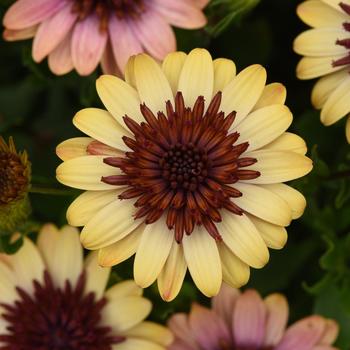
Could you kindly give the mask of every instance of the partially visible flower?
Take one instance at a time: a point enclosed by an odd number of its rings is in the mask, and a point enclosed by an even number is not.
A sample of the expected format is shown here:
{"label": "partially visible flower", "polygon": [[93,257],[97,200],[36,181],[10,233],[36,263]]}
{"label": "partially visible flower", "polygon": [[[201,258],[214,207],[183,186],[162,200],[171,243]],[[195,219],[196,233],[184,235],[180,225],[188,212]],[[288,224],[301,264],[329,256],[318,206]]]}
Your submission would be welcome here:
{"label": "partially visible flower", "polygon": [[305,199],[298,191],[282,183],[306,175],[312,168],[312,161],[305,156],[306,143],[296,135],[285,132],[292,122],[292,114],[284,104],[286,93],[284,86],[277,83],[266,85],[266,70],[258,65],[252,65],[236,75],[235,63],[222,58],[213,61],[208,51],[197,48],[187,55],[180,52],[168,54],[161,67],[149,55],[142,54],[132,58],[127,67],[126,82],[114,76],[102,76],[97,81],[97,92],[108,110],[89,108],[78,112],[73,121],[76,127],[91,137],[69,139],[57,147],[57,153],[64,162],[57,169],[57,179],[64,184],[87,191],[74,201],[67,212],[68,221],[75,226],[84,226],[80,239],[87,249],[99,250],[99,263],[104,266],[111,266],[119,263],[135,254],[134,275],[136,283],[142,287],[148,287],[157,279],[162,299],[173,300],[180,290],[188,267],[195,284],[207,296],[217,295],[222,279],[234,286],[241,286],[249,280],[250,267],[261,268],[269,261],[268,247],[280,249],[286,244],[287,234],[285,228],[292,220],[301,216],[306,204]]}
{"label": "partially visible flower", "polygon": [[340,1],[320,0],[309,0],[302,3],[298,6],[297,12],[299,16],[305,23],[314,28],[304,32],[297,37],[294,43],[294,50],[298,53],[304,56],[299,63],[297,69],[297,76],[301,79],[311,79],[321,77],[314,87],[311,98],[313,104],[317,109],[321,109],[321,122],[326,126],[332,125],[342,118],[348,116],[346,124],[346,136],[349,143],[350,143],[350,53],[350,2],[347,0]]}
{"label": "partially visible flower", "polygon": [[12,233],[26,220],[30,213],[30,206],[27,193],[30,185],[31,171],[31,165],[26,151],[21,152],[17,152],[12,136],[9,140],[8,145],[0,135],[0,235]]}
{"label": "partially visible flower", "polygon": [[9,41],[27,39],[34,37],[32,52],[33,58],[36,62],[40,62],[48,55],[48,64],[53,73],[58,75],[65,74],[75,68],[80,75],[87,75],[93,72],[100,62],[105,73],[118,74],[123,71],[130,56],[145,51],[157,59],[161,60],[169,53],[176,50],[176,38],[170,24],[180,28],[193,29],[203,27],[206,23],[206,18],[202,10],[207,4],[209,0],[34,0],[17,0],[9,9],[2,20],[5,27],[4,38]]}
{"label": "partially visible flower", "polygon": [[223,284],[220,294],[212,300],[212,308],[210,309],[194,303],[189,314],[180,313],[173,315],[168,324],[175,336],[175,340],[167,350],[296,350],[337,350],[332,345],[338,336],[338,326],[335,321],[318,316],[309,316],[287,327],[289,309],[286,298],[280,294],[271,294],[263,300],[256,290],[248,290],[242,293]]}
{"label": "partially visible flower", "polygon": [[113,285],[105,292],[111,269],[98,267],[96,254],[92,253],[84,260],[77,229],[67,226],[59,230],[53,225],[47,224],[41,229],[36,246],[26,237],[23,247],[13,256],[0,255],[0,349],[18,349],[35,350],[39,349],[90,350],[125,350],[129,349],[162,350],[172,342],[172,335],[165,327],[144,320],[150,312],[152,307],[150,301],[142,297],[142,290],[132,281],[127,281]]}

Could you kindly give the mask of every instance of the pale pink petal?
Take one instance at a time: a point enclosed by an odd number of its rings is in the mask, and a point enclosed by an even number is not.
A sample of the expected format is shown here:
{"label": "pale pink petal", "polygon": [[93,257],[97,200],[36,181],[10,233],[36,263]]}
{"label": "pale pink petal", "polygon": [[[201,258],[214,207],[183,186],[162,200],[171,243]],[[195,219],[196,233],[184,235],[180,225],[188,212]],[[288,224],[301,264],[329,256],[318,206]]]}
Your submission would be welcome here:
{"label": "pale pink petal", "polygon": [[89,75],[94,71],[101,59],[107,42],[107,33],[100,30],[100,22],[97,15],[92,15],[81,21],[77,22],[74,29],[71,44],[71,48],[73,63],[75,68],[80,75]]}
{"label": "pale pink petal", "polygon": [[69,72],[74,68],[72,59],[71,54],[71,34],[68,34],[64,39],[49,55],[48,60],[48,64],[50,69],[53,73],[57,75],[61,75],[65,74]]}
{"label": "pale pink petal", "polygon": [[171,350],[200,350],[198,346],[192,346],[189,344],[181,340],[177,339],[166,349]]}
{"label": "pale pink petal", "polygon": [[338,336],[339,332],[339,326],[336,321],[329,319],[327,319],[326,322],[326,328],[323,335],[319,342],[319,344],[329,345],[334,343]]}
{"label": "pale pink petal", "polygon": [[156,58],[160,60],[162,59],[169,53],[176,50],[176,40],[174,32],[170,26],[161,16],[151,9],[148,8],[146,12],[142,14],[139,18],[132,22],[132,28],[136,36],[146,51]]}
{"label": "pale pink petal", "polygon": [[[192,0],[193,3],[198,7],[202,9],[205,7],[206,7],[210,0]],[[183,1],[189,1],[187,0],[180,0]],[[178,0],[174,0],[176,1]]]}
{"label": "pale pink petal", "polygon": [[212,307],[215,312],[226,322],[230,329],[232,329],[232,321],[234,310],[235,305],[238,298],[240,294],[240,291],[231,287],[224,283],[223,283],[220,291],[218,295],[212,298]]}
{"label": "pale pink petal", "polygon": [[173,315],[168,322],[168,326],[175,336],[177,340],[178,345],[180,344],[185,345],[189,346],[183,349],[197,349],[199,348],[191,331],[188,319],[187,314],[183,313],[178,313],[174,315]]}
{"label": "pale pink petal", "polygon": [[18,0],[9,8],[5,15],[3,19],[3,24],[6,28],[11,29],[24,29],[30,27],[39,23],[48,18],[61,9],[67,2],[60,0]]}
{"label": "pale pink petal", "polygon": [[4,40],[11,41],[23,40],[33,38],[37,30],[38,26],[36,25],[32,26],[25,29],[19,30],[15,30],[5,29],[3,33],[3,36]]}
{"label": "pale pink petal", "polygon": [[210,350],[218,348],[220,344],[227,344],[227,346],[232,345],[232,338],[228,326],[224,322],[217,314],[210,310],[195,303],[192,307],[189,317],[190,326],[192,333],[196,339],[201,349],[206,350]]}
{"label": "pale pink petal", "polygon": [[262,345],[265,333],[266,311],[267,311],[264,303],[259,294],[254,290],[246,290],[238,299],[234,310],[233,321],[233,331],[236,347],[245,347],[254,349],[258,348]]}
{"label": "pale pink petal", "polygon": [[316,345],[317,345],[323,334],[325,330],[326,324],[326,320],[319,316],[311,316],[299,321],[287,329],[286,333],[279,344],[277,345],[276,350],[311,350]]}
{"label": "pale pink petal", "polygon": [[116,16],[111,16],[109,26],[109,33],[114,56],[119,67],[122,72],[124,72],[125,66],[130,56],[140,53],[144,51],[138,39],[131,29],[131,25],[129,20],[118,20]]}
{"label": "pale pink petal", "polygon": [[311,348],[313,349],[310,350],[338,350],[340,349],[329,345],[317,345]]}
{"label": "pale pink petal", "polygon": [[71,6],[73,5],[69,4],[54,15],[46,20],[40,25],[33,42],[33,46],[32,50],[33,58],[36,62],[40,62],[44,58],[57,47],[59,43],[63,40],[72,27],[77,18],[77,15],[72,13]]}
{"label": "pale pink petal", "polygon": [[204,27],[207,22],[206,18],[204,14],[199,7],[194,4],[191,4],[191,2],[175,1],[154,0],[150,5],[154,10],[160,14],[171,24],[180,28],[193,29]]}
{"label": "pale pink petal", "polygon": [[264,301],[267,308],[267,315],[265,336],[264,340],[264,344],[266,347],[275,346],[281,339],[285,331],[286,326],[288,321],[289,311],[288,303],[286,299],[283,295],[277,293],[268,296]]}
{"label": "pale pink petal", "polygon": [[122,75],[115,59],[110,41],[111,40],[107,40],[107,42],[105,50],[101,59],[101,67],[104,74],[115,75],[119,77],[122,77]]}

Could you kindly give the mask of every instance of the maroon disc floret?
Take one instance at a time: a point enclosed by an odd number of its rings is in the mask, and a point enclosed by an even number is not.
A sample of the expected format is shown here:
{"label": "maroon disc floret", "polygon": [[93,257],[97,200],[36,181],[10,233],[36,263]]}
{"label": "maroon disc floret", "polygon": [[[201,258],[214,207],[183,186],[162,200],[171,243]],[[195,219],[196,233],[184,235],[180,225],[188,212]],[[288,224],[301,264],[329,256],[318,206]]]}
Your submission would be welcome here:
{"label": "maroon disc floret", "polygon": [[128,116],[124,116],[124,122],[133,134],[134,138],[123,136],[124,143],[133,151],[125,153],[125,157],[108,157],[103,160],[107,164],[121,169],[122,174],[103,177],[101,181],[108,184],[128,187],[118,198],[128,200],[135,198],[136,218],[145,218],[145,224],[152,224],[165,215],[168,229],[174,229],[176,241],[180,243],[184,234],[191,235],[196,225],[203,225],[214,239],[222,240],[215,223],[221,222],[220,210],[224,209],[241,216],[244,211],[234,203],[234,198],[242,196],[241,192],[233,187],[238,180],[254,179],[261,175],[257,170],[243,169],[256,163],[257,159],[241,156],[250,147],[248,142],[239,143],[239,133],[230,131],[237,115],[234,111],[226,115],[220,109],[222,92],[216,93],[205,112],[205,102],[203,96],[198,97],[193,108],[186,108],[182,93],[178,92],[175,98],[175,106],[169,100],[166,104],[166,113],[158,112],[157,116],[143,103],[140,108],[145,121],[139,124]]}
{"label": "maroon disc floret", "polygon": [[107,303],[105,299],[96,300],[95,293],[85,293],[86,278],[84,272],[80,277],[75,287],[68,280],[63,289],[55,287],[48,272],[44,272],[44,283],[33,282],[34,289],[33,296],[21,288],[17,286],[18,298],[13,304],[1,304],[3,311],[2,318],[8,323],[6,334],[0,334],[0,349],[5,350],[112,350],[112,345],[122,342],[125,338],[111,335],[111,327],[101,325],[101,311]]}

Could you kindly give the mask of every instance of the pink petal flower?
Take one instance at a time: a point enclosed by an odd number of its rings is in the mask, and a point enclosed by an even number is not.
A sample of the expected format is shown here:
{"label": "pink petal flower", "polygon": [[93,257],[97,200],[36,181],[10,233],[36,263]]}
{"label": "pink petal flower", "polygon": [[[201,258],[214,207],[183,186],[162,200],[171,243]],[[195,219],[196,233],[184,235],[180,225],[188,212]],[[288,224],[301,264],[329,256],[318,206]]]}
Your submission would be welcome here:
{"label": "pink petal flower", "polygon": [[3,21],[4,26],[10,29],[14,29],[18,30],[27,28],[37,24],[50,17],[65,5],[65,1],[57,0],[17,0],[9,9],[5,15]]}
{"label": "pink petal flower", "polygon": [[37,62],[39,62],[46,56],[65,38],[67,34],[71,29],[73,25],[77,18],[77,15],[72,13],[71,4],[66,5],[66,6],[51,17],[44,21],[40,26],[33,42],[33,59]]}
{"label": "pink petal flower", "polygon": [[106,74],[121,76],[122,76],[113,53],[112,46],[109,39],[107,42],[105,50],[101,59],[101,65],[102,71]]}
{"label": "pink petal flower", "polygon": [[252,347],[253,349],[258,348],[262,345],[264,338],[265,332],[266,308],[264,303],[259,294],[254,290],[247,290],[237,300],[233,316],[233,331],[235,342],[237,347]]}
{"label": "pink petal flower", "polygon": [[337,338],[339,333],[339,325],[333,320],[326,320],[326,328],[322,337],[319,342],[321,344],[330,345],[328,344],[333,344]]}
{"label": "pink petal flower", "polygon": [[187,315],[183,313],[178,313],[173,315],[168,322],[168,325],[177,339],[175,348],[171,347],[172,350],[179,349],[199,349],[192,332],[188,320]]}
{"label": "pink petal flower", "polygon": [[299,321],[288,328],[281,342],[277,345],[276,350],[311,350],[314,346],[318,344],[324,333],[326,326],[326,320],[319,316],[312,316]]}
{"label": "pink petal flower", "polygon": [[64,39],[49,55],[48,64],[51,71],[57,75],[61,75],[65,74],[69,72],[74,68],[71,53],[71,34],[69,33]]}
{"label": "pink petal flower", "polygon": [[34,37],[38,27],[36,26],[38,25],[34,25],[34,26],[26,28],[27,29],[17,30],[5,29],[3,33],[3,36],[5,40],[10,41],[14,41],[28,39]]}
{"label": "pink petal flower", "polygon": [[81,21],[77,22],[74,29],[71,46],[72,57],[74,66],[80,75],[88,75],[92,73],[100,61],[107,43],[107,33],[100,30],[100,23],[97,15],[92,15]]}

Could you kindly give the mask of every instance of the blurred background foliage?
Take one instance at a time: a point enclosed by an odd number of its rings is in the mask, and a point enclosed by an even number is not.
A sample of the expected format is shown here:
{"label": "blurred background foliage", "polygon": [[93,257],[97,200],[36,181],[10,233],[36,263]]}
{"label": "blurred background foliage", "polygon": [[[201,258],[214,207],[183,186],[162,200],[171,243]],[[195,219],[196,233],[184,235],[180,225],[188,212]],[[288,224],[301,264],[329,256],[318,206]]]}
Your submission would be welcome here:
{"label": "blurred background foliage", "polygon": [[[306,177],[293,183],[307,197],[308,205],[304,216],[289,227],[289,242],[283,251],[271,251],[271,262],[263,270],[253,270],[249,285],[264,294],[278,291],[287,294],[291,307],[290,316],[292,321],[314,312],[336,319],[341,324],[341,333],[336,345],[345,350],[350,348],[350,148],[345,139],[343,122],[327,128],[320,124],[318,111],[314,111],[310,102],[310,94],[313,83],[298,81],[295,76],[295,68],[299,58],[292,52],[292,42],[296,35],[306,28],[297,18],[295,10],[299,0],[212,0],[206,11],[209,18],[207,28],[195,31],[176,30],[179,50],[188,51],[195,47],[207,47],[214,57],[225,57],[235,60],[239,70],[253,63],[260,63],[267,68],[269,82],[279,81],[288,87],[287,105],[292,109],[295,119],[291,129],[305,139],[314,162],[314,171]],[[100,105],[95,89],[95,80],[100,71],[88,77],[79,77],[75,72],[59,78],[51,74],[45,62],[37,66],[31,59],[31,41],[12,43],[1,41],[0,52],[0,134],[7,138],[13,135],[19,149],[26,149],[30,155],[33,171],[33,192],[30,196],[33,208],[32,220],[28,225],[26,233],[35,233],[40,222],[53,222],[60,226],[66,223],[65,212],[69,204],[78,192],[63,189],[55,180],[55,169],[59,162],[55,154],[55,145],[70,137],[79,136],[71,121],[75,113],[83,107]],[[168,304],[161,301],[155,285],[145,292],[154,301],[153,319],[163,322],[175,311],[187,311],[194,300],[209,303],[194,287],[188,276],[181,293],[174,302]],[[132,259],[114,269],[112,281],[132,277]],[[43,187],[66,190],[59,196],[40,194]],[[0,13],[2,17],[12,0],[0,0]],[[8,249],[8,242],[2,240],[0,249]]]}

